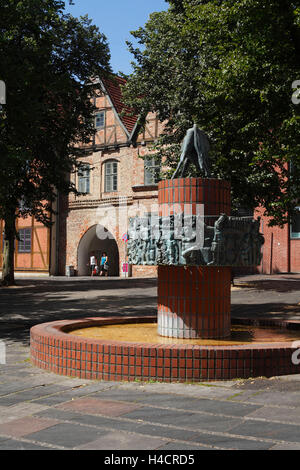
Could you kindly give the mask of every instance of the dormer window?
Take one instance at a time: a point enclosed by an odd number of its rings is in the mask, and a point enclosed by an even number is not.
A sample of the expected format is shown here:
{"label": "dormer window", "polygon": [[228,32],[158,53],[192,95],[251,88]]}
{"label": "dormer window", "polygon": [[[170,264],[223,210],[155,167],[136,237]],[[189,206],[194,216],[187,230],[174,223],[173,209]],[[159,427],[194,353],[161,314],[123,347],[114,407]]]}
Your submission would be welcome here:
{"label": "dormer window", "polygon": [[100,111],[95,114],[95,128],[98,130],[103,129],[105,125],[105,111]]}

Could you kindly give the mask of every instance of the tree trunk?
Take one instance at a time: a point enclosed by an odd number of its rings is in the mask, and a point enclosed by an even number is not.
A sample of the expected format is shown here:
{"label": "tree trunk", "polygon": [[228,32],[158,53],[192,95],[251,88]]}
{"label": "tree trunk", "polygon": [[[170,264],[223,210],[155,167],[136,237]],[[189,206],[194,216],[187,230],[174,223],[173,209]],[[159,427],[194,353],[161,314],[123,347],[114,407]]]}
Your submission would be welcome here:
{"label": "tree trunk", "polygon": [[15,285],[14,272],[14,252],[16,232],[15,223],[16,223],[15,212],[10,214],[6,214],[4,221],[5,222],[4,243],[3,261],[2,276],[2,284],[6,286]]}

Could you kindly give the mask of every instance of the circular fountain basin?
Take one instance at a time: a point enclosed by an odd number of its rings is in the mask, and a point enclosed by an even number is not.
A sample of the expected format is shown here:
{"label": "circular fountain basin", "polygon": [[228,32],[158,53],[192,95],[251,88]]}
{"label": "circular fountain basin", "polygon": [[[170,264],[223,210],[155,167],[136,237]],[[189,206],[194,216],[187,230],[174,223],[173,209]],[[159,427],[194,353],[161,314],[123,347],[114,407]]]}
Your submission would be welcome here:
{"label": "circular fountain basin", "polygon": [[225,340],[213,340],[166,338],[157,335],[157,317],[102,317],[77,320],[66,320],[36,325],[31,330],[31,358],[34,365],[59,374],[87,379],[118,380],[128,381],[132,380],[170,382],[197,382],[211,380],[224,380],[262,376],[267,377],[300,373],[300,330],[300,323],[295,321],[257,320],[234,319],[232,324],[230,337]]}

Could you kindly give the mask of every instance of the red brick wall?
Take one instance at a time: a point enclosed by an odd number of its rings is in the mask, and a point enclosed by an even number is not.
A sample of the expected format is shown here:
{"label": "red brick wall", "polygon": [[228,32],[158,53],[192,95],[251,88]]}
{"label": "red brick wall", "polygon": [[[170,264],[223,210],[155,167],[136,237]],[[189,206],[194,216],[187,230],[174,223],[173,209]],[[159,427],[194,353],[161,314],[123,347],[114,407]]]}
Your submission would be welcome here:
{"label": "red brick wall", "polygon": [[300,272],[300,239],[293,239],[295,240],[291,240],[291,250],[290,252],[291,260],[290,262],[291,266],[290,268],[291,272]]}
{"label": "red brick wall", "polygon": [[[276,226],[272,227],[268,226],[269,218],[265,217],[262,217],[261,222],[261,233],[263,233],[265,240],[263,247],[263,257],[262,262],[258,269],[259,272],[266,274],[272,274],[289,271],[289,238],[288,227],[287,225],[282,228]],[[258,210],[256,215],[262,214],[262,211]]]}

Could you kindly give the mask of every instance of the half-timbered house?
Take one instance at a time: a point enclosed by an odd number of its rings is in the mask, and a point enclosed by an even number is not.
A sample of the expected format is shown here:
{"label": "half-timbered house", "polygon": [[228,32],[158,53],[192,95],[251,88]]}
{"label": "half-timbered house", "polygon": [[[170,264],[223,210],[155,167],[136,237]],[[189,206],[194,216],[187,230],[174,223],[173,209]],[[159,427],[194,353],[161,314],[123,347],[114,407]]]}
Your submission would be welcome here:
{"label": "half-timbered house", "polygon": [[[95,98],[96,111],[94,118],[96,132],[90,145],[81,148],[82,152],[81,161],[83,166],[81,170],[72,176],[75,184],[81,195],[69,197],[68,204],[61,208],[61,219],[65,220],[64,235],[61,231],[60,240],[60,251],[64,254],[61,258],[67,266],[73,266],[77,275],[88,275],[90,254],[94,253],[99,262],[102,252],[106,252],[109,260],[109,276],[129,275],[126,264],[126,237],[128,216],[136,214],[138,210],[143,213],[151,211],[157,202],[157,186],[155,178],[155,163],[151,157],[150,146],[158,137],[163,128],[153,113],[147,115],[146,124],[141,131],[138,116],[133,115],[124,105],[122,98],[122,86],[126,81],[122,78],[115,76],[111,78],[99,81],[99,92]],[[131,274],[135,276],[156,276],[156,267],[135,266]],[[61,273],[65,266],[60,266],[59,270]]]}

